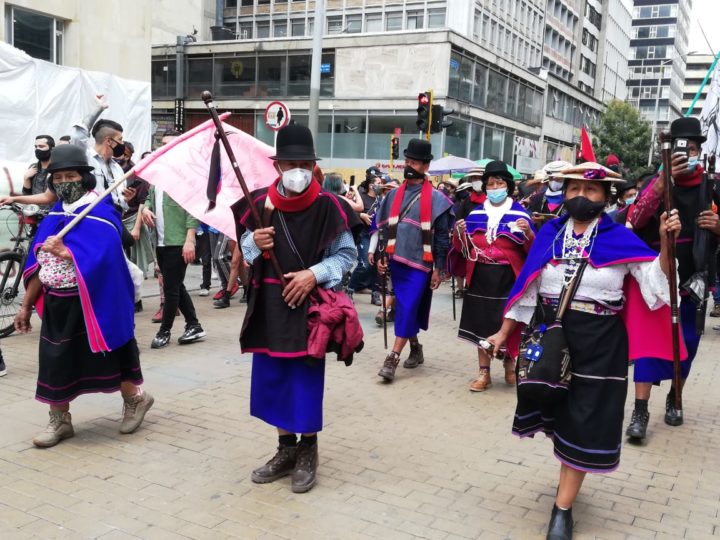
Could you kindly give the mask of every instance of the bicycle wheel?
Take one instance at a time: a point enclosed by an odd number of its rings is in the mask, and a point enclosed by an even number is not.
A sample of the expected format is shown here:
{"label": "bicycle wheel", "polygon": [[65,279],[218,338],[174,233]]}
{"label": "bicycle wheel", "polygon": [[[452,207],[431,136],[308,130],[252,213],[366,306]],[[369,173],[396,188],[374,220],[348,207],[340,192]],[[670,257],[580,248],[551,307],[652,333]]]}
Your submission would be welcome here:
{"label": "bicycle wheel", "polygon": [[22,303],[25,291],[22,276],[24,260],[23,254],[16,251],[9,251],[0,254],[0,338],[6,337],[10,335],[14,332],[14,319]]}

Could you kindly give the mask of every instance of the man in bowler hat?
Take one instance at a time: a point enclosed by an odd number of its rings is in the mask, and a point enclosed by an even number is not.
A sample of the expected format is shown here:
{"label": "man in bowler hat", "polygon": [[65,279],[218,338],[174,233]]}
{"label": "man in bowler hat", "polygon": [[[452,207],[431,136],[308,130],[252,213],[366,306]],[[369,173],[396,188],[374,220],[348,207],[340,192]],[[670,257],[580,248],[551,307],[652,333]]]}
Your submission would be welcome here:
{"label": "man in bowler hat", "polygon": [[394,319],[395,339],[392,350],[385,359],[378,374],[385,382],[392,382],[404,347],[410,340],[410,354],[402,366],[408,369],[416,368],[424,362],[423,348],[418,339],[419,330],[428,330],[430,306],[433,290],[438,288],[441,282],[440,270],[446,268],[446,260],[449,249],[449,234],[453,218],[452,201],[433,187],[426,175],[433,156],[430,142],[420,139],[411,139],[405,152],[404,183],[388,194],[382,202],[376,214],[376,228],[383,228],[389,264],[378,262],[378,270],[382,273],[389,270],[392,277],[396,303]]}

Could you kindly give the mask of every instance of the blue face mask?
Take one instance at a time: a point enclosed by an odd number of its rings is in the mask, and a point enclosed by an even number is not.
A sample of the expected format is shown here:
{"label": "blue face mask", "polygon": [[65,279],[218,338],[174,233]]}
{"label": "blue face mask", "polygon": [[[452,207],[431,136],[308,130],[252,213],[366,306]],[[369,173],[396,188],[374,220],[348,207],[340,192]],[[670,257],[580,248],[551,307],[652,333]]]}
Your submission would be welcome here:
{"label": "blue face mask", "polygon": [[694,171],[699,162],[699,157],[697,156],[689,156],[688,159],[688,167],[689,171]]}
{"label": "blue face mask", "polygon": [[487,190],[487,197],[490,202],[494,204],[498,204],[502,203],[508,197],[507,188],[498,188],[500,189]]}
{"label": "blue face mask", "polygon": [[624,201],[626,206],[630,206],[631,205],[635,202],[636,198],[637,197],[632,197],[628,199],[625,199],[625,201]]}

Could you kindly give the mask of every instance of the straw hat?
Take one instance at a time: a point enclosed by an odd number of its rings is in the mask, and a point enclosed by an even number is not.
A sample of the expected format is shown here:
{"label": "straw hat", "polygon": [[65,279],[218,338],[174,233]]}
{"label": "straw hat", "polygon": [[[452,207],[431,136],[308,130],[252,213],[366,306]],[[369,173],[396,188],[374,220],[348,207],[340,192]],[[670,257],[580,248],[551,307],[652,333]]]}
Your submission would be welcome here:
{"label": "straw hat", "polygon": [[546,177],[544,181],[549,181],[553,177],[558,176],[565,169],[572,166],[570,163],[560,160],[550,162],[544,166],[542,170],[546,173]]}
{"label": "straw hat", "polygon": [[467,182],[471,182],[474,176],[479,180],[481,179],[485,171],[485,167],[474,167],[469,170],[460,180]]}
{"label": "straw hat", "polygon": [[545,182],[547,178],[547,174],[544,169],[540,169],[535,172],[533,178],[527,180],[524,184],[528,186],[535,185]]}
{"label": "straw hat", "polygon": [[574,179],[598,181],[613,182],[624,182],[620,174],[596,162],[586,162],[566,168],[556,176],[559,178],[566,179]]}

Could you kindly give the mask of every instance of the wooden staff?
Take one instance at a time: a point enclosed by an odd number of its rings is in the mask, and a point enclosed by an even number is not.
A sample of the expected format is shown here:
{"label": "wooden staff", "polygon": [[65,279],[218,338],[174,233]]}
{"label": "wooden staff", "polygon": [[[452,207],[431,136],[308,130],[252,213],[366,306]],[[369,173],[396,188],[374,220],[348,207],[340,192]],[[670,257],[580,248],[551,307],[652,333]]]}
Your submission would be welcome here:
{"label": "wooden staff", "polygon": [[[675,391],[675,409],[682,412],[682,377],[680,355],[680,325],[678,303],[677,299],[678,293],[677,278],[676,245],[672,233],[667,232],[668,277],[670,293],[671,323],[673,354],[673,383]],[[671,168],[672,145],[670,135],[666,133],[660,133],[662,163],[664,179],[664,203],[665,211],[669,217],[670,213],[673,208],[672,181]]]}
{"label": "wooden staff", "polygon": [[[253,218],[257,227],[264,227],[260,213],[251,198],[250,192],[245,181],[220,120],[213,99],[212,94],[208,91],[202,92],[202,99],[208,109],[221,141],[230,160],[234,171],[248,205]],[[265,252],[268,253],[271,264],[283,287],[288,285],[273,249],[270,249]]]}

